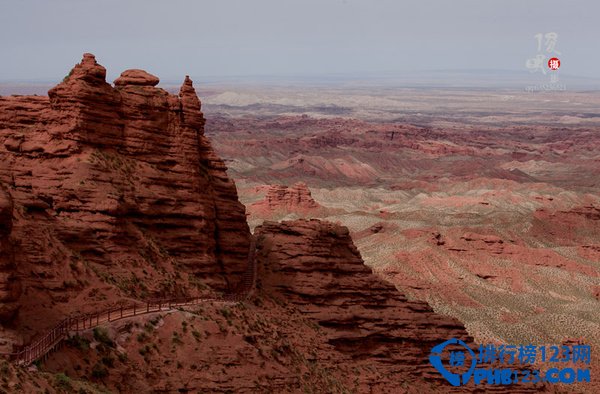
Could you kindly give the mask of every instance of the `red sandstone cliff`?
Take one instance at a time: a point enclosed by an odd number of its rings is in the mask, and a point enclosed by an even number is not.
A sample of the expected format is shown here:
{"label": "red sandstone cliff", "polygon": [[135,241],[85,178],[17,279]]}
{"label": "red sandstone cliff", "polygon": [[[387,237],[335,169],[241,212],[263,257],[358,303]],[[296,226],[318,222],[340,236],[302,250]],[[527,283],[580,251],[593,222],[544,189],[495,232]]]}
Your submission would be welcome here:
{"label": "red sandstone cliff", "polygon": [[[390,283],[373,274],[371,269],[365,265],[346,227],[327,222],[300,219],[281,223],[267,222],[256,228],[259,290],[290,304],[321,327],[321,340],[333,348],[356,367],[369,365],[376,374],[363,373],[355,378],[360,382],[358,392],[423,392],[478,391],[472,384],[459,388],[451,387],[430,364],[428,357],[432,348],[447,339],[458,338],[475,348],[472,339],[458,320],[435,313],[427,303],[408,299]],[[544,388],[524,385],[509,387],[510,392],[536,391]],[[486,390],[503,392],[506,388],[488,386]]]}
{"label": "red sandstone cliff", "polygon": [[274,294],[292,303],[322,327],[325,341],[351,359],[371,364],[388,378],[365,382],[369,389],[400,390],[407,387],[407,382],[430,381],[441,378],[429,364],[428,357],[431,348],[445,338],[457,338],[472,342],[461,323],[454,319],[437,314],[424,302],[407,300],[393,285],[379,278],[364,264],[345,227],[315,220],[299,220],[281,223],[267,222],[256,230],[258,251],[260,287],[265,292]]}
{"label": "red sandstone cliff", "polygon": [[268,187],[264,200],[258,202],[252,205],[253,210],[275,211],[279,210],[290,211],[307,211],[316,209],[321,207],[312,197],[310,190],[304,182],[298,182],[291,186],[279,185],[272,185]]}
{"label": "red sandstone cliff", "polygon": [[[245,220],[245,208],[238,202],[235,184],[227,177],[225,164],[217,157],[203,132],[204,118],[191,80],[187,76],[177,96],[156,87],[158,78],[140,70],[126,70],[112,87],[105,80],[106,71],[91,54],[85,54],[64,81],[49,91],[49,97],[0,97],[0,184],[5,191],[0,196],[0,297],[5,301],[15,301],[14,290],[8,291],[8,275],[15,274],[24,284],[19,303],[21,312],[15,325],[30,333],[46,327],[73,310],[126,297],[144,298],[154,295],[193,293],[206,285],[222,290],[236,288],[246,267],[250,233]],[[2,302],[3,316],[7,317],[15,304]],[[7,237],[10,230],[14,246],[18,253],[11,254]]]}
{"label": "red sandstone cliff", "polygon": [[14,315],[17,310],[17,306],[16,302],[20,292],[19,283],[14,275],[15,268],[14,263],[14,249],[10,237],[12,229],[13,204],[9,195],[0,186],[0,321],[10,320]]}

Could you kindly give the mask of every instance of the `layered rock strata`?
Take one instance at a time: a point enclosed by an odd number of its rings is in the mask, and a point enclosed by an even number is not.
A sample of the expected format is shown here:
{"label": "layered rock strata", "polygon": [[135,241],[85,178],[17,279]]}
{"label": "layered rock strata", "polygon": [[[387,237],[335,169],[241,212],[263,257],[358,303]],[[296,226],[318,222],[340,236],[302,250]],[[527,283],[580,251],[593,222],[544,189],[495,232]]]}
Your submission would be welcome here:
{"label": "layered rock strata", "polygon": [[253,204],[253,208],[261,208],[273,211],[279,210],[294,211],[310,210],[313,209],[320,208],[320,205],[313,199],[310,191],[306,184],[302,182],[299,182],[291,186],[279,185],[271,185],[267,190],[264,200],[260,201],[257,203]]}
{"label": "layered rock strata", "polygon": [[[0,97],[0,183],[5,190],[0,195],[1,297],[13,300],[14,292],[6,287],[8,275],[22,277],[24,291],[18,304],[26,307],[19,324],[31,327],[47,326],[72,311],[84,309],[91,302],[129,297],[140,298],[188,293],[206,285],[221,291],[235,291],[246,269],[250,235],[243,206],[238,200],[234,182],[227,176],[225,164],[215,153],[204,133],[204,116],[191,80],[187,76],[177,96],[157,87],[158,78],[142,70],[127,70],[111,85],[105,81],[106,71],[90,53],[85,55],[62,82],[48,92],[48,97],[30,96]],[[7,235],[18,241],[19,253],[8,256]],[[3,301],[1,309],[7,317],[13,305]],[[40,309],[48,309],[43,319],[34,312]]]}
{"label": "layered rock strata", "polygon": [[364,263],[350,236],[346,227],[316,220],[298,220],[279,223],[268,222],[254,231],[257,238],[257,256],[259,263],[259,284],[261,289],[293,304],[322,327],[326,341],[351,359],[371,363],[378,369],[383,368],[390,374],[387,381],[371,382],[372,386],[400,389],[405,380],[437,381],[440,375],[429,365],[428,356],[432,347],[446,339],[455,338],[473,342],[460,322],[452,318],[436,314],[425,302],[409,300],[391,284],[374,275]]}

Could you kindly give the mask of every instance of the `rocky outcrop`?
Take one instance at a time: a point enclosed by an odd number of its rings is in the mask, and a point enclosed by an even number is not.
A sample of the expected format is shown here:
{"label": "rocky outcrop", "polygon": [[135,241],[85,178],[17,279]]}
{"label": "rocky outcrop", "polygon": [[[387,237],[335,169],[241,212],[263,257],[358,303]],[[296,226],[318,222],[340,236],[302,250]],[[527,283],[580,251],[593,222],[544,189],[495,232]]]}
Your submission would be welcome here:
{"label": "rocky outcrop", "polygon": [[401,390],[402,384],[412,380],[435,381],[439,376],[428,363],[428,356],[432,347],[446,339],[457,338],[467,341],[472,341],[460,322],[452,318],[436,314],[425,302],[409,300],[391,284],[374,275],[369,267],[364,264],[345,227],[315,220],[299,220],[280,223],[268,222],[256,229],[260,288],[264,291],[292,303],[321,326],[327,342],[334,346],[336,350],[347,355],[355,361],[363,361],[387,372],[388,380],[369,383],[371,387]]}
{"label": "rocky outcrop", "polygon": [[279,185],[272,185],[268,188],[264,200],[253,204],[253,208],[274,211],[278,210],[293,211],[304,211],[319,208],[321,207],[312,197],[310,190],[304,182],[298,182],[291,186]]}
{"label": "rocky outcrop", "polygon": [[117,86],[136,85],[143,86],[156,86],[159,82],[159,78],[149,73],[144,70],[136,69],[125,70],[114,82],[114,85]]}
{"label": "rocky outcrop", "polygon": [[235,290],[246,268],[250,234],[245,218],[245,208],[238,202],[235,184],[228,178],[224,163],[214,152],[204,133],[204,119],[199,101],[190,78],[186,77],[178,96],[157,87],[158,78],[141,70],[127,70],[111,85],[105,81],[106,71],[91,54],[86,54],[62,82],[48,92],[48,97],[0,97],[0,181],[12,197],[14,206],[12,238],[19,240],[19,253],[14,256],[15,273],[28,284],[19,302],[22,308],[17,325],[36,329],[47,327],[74,310],[119,299],[125,296],[140,298],[197,293],[207,286],[223,291]]}
{"label": "rocky outcrop", "polygon": [[[364,263],[346,227],[324,221],[299,219],[294,221],[268,222],[256,228],[259,289],[284,304],[291,304],[305,316],[318,324],[322,340],[338,352],[328,353],[333,358],[340,356],[357,371],[366,368],[375,373],[356,373],[355,380],[360,388],[358,392],[390,393],[425,392],[480,392],[483,387],[474,385],[472,381],[458,388],[452,387],[429,362],[429,356],[433,347],[451,338],[460,339],[477,351],[473,339],[458,320],[434,312],[427,303],[407,298],[390,283],[377,276]],[[538,392],[544,390],[545,386],[524,384],[507,386],[486,386],[484,390],[492,392]],[[331,359],[318,361],[331,363]]]}

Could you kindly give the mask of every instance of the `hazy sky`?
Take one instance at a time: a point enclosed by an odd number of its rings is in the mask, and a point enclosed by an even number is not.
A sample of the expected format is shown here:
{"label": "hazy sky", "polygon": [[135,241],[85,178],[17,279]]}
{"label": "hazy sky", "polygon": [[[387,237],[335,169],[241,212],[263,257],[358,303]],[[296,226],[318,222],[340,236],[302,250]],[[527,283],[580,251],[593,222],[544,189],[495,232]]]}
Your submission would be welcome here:
{"label": "hazy sky", "polygon": [[79,59],[83,52],[92,52],[109,71],[109,81],[126,68],[143,68],[167,80],[180,80],[182,75],[203,76],[276,75],[287,76],[335,73],[374,74],[381,72],[403,73],[412,70],[451,69],[490,69],[525,70],[525,60],[537,54],[536,33],[555,32],[559,35],[556,48],[561,52],[562,72],[597,78],[600,61],[600,0],[243,0],[0,0],[0,80],[60,80]]}

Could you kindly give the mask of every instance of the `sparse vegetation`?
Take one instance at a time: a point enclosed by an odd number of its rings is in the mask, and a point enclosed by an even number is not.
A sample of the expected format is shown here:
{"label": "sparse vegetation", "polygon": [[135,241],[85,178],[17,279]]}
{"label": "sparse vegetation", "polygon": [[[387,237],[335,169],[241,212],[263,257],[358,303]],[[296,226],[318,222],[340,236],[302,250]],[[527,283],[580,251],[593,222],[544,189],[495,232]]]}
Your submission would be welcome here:
{"label": "sparse vegetation", "polygon": [[85,351],[89,349],[89,347],[90,341],[78,335],[74,335],[66,340],[67,345],[82,351]]}
{"label": "sparse vegetation", "polygon": [[0,365],[0,374],[5,377],[9,375],[10,371],[10,367],[7,361],[3,360],[2,361]]}
{"label": "sparse vegetation", "polygon": [[110,355],[105,355],[107,356],[103,356],[101,360],[102,364],[110,368],[114,367],[114,363],[115,359]]}
{"label": "sparse vegetation", "polygon": [[155,327],[157,326],[160,321],[162,317],[159,315],[151,319],[148,323]]}
{"label": "sparse vegetation", "polygon": [[193,329],[192,334],[197,342],[200,342],[202,337],[202,334],[198,331]]}
{"label": "sparse vegetation", "polygon": [[123,363],[127,362],[128,358],[127,354],[125,353],[118,353],[118,358],[121,363]]}
{"label": "sparse vegetation", "polygon": [[63,83],[67,82],[72,75],[73,74],[73,70],[70,70],[70,71],[62,80]]}
{"label": "sparse vegetation", "polygon": [[229,326],[233,325],[232,318],[234,315],[232,311],[229,308],[225,307],[221,309],[220,308],[219,312],[226,320]]}
{"label": "sparse vegetation", "polygon": [[55,378],[55,385],[56,387],[66,391],[70,391],[74,390],[72,385],[71,380],[68,376],[63,373],[57,373],[54,378]]}
{"label": "sparse vegetation", "polygon": [[93,335],[95,340],[99,342],[100,344],[105,346],[111,348],[115,345],[113,341],[110,337],[108,332],[105,328],[101,327],[96,327],[93,331]]}
{"label": "sparse vegetation", "polygon": [[183,341],[178,332],[173,332],[172,339],[172,343],[176,345],[183,345],[184,342]]}
{"label": "sparse vegetation", "polygon": [[142,332],[137,335],[137,341],[141,343],[146,342],[149,338],[149,337],[146,332]]}
{"label": "sparse vegetation", "polygon": [[138,352],[143,358],[144,356],[145,361],[148,362],[148,358],[147,357],[152,351],[152,346],[151,346],[147,344],[138,350]]}
{"label": "sparse vegetation", "polygon": [[102,379],[108,376],[108,371],[106,367],[100,363],[96,363],[93,368],[91,374],[93,378],[98,379]]}

